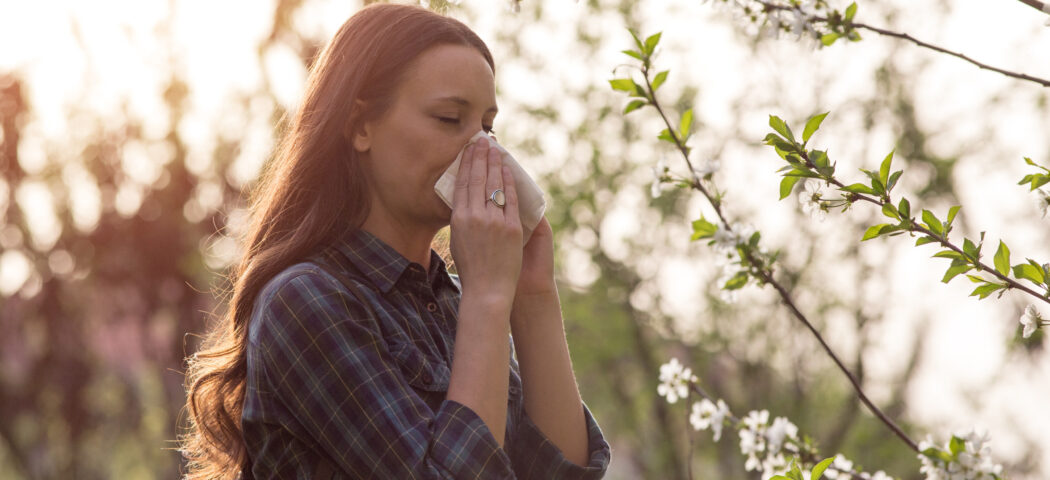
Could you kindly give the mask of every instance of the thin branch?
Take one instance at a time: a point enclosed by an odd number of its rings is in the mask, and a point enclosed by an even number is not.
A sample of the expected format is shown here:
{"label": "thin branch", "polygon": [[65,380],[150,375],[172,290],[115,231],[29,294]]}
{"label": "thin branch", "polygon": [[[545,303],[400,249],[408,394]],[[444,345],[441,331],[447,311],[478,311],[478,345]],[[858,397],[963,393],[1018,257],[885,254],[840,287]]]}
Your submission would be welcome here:
{"label": "thin branch", "polygon": [[[850,22],[846,25],[859,29],[871,31],[879,34],[904,40],[911,42],[918,46],[961,59],[979,68],[992,71],[1014,78],[1035,83],[1044,87],[1050,87],[1050,80],[1045,79],[992,66],[973,59],[967,55],[949,50],[918,39],[906,33],[897,32],[857,22]],[[759,3],[768,11],[773,10],[802,12],[796,7],[775,4],[760,0]],[[1041,10],[1046,6],[1037,0],[1018,0],[1037,9]],[[830,24],[834,22],[827,17],[814,15],[809,17],[810,20]]]}
{"label": "thin branch", "polygon": [[[859,382],[839,358],[808,319],[796,306],[790,294],[773,276],[772,269],[756,261],[749,249],[740,249],[749,264],[753,266],[763,282],[772,285],[794,316],[798,320],[810,331],[843,374],[847,377],[862,403],[907,445],[915,452],[919,452],[918,445],[868,398]],[[689,159],[688,150],[660,106],[650,82],[648,65],[643,65],[642,70],[648,92],[650,102],[657,110],[667,127],[671,137],[689,167],[693,180],[691,186],[701,192],[714,208],[723,226],[731,232],[731,228],[717,201],[700,181]]]}
{"label": "thin branch", "polygon": [[[977,258],[973,258],[971,264],[980,270],[993,275],[1011,288],[1020,290],[1046,303],[1050,303],[1050,295],[1041,294],[1021,283],[1001,273],[996,269],[982,262]],[[942,246],[960,254],[965,258],[969,258],[968,254],[962,249],[950,242],[947,237],[947,232],[942,236],[920,225],[912,219],[908,217],[906,224],[907,231],[924,235],[936,241]],[[863,194],[849,192],[854,198],[868,202],[881,207],[887,205],[893,206],[886,193],[886,199],[873,197]],[[842,189],[847,186],[834,177],[822,177],[822,179]],[[809,168],[816,170],[816,166],[810,159],[808,153],[802,151],[801,156]]]}
{"label": "thin branch", "polygon": [[1018,1],[1038,10],[1045,13],[1050,9],[1049,4],[1046,4],[1037,0],[1018,0]]}

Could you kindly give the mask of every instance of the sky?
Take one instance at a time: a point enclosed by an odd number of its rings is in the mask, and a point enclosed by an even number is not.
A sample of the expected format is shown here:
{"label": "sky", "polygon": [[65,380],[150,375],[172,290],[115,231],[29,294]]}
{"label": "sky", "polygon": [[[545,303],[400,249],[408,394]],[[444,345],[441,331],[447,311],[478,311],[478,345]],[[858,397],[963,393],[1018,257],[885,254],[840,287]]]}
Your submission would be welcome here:
{"label": "sky", "polygon": [[[0,71],[19,71],[28,79],[34,116],[20,151],[24,169],[31,174],[58,164],[68,185],[78,228],[91,229],[98,217],[98,194],[68,152],[47,150],[49,142],[93,134],[66,113],[69,106],[119,120],[123,107],[144,120],[147,134],[159,137],[168,128],[158,94],[173,68],[186,76],[192,92],[189,115],[177,129],[191,144],[190,167],[206,172],[215,130],[235,135],[242,124],[252,125],[232,174],[239,183],[252,179],[272,145],[268,113],[274,105],[254,105],[249,118],[230,118],[221,106],[234,95],[272,85],[283,108],[294,108],[306,75],[290,49],[278,45],[259,63],[255,49],[271,22],[272,2],[255,0],[0,1]],[[734,35],[729,13],[694,0],[652,0],[637,19],[645,31],[664,31],[663,61],[675,67],[668,90],[692,83],[704,86],[696,107],[712,132],[742,132],[761,139],[771,104],[780,106],[797,122],[819,105],[841,105],[822,134],[831,151],[875,161],[894,146],[893,132],[875,127],[865,148],[849,143],[849,130],[864,123],[849,106],[853,98],[873,90],[872,65],[890,49],[897,49],[901,68],[929,66],[916,80],[919,121],[939,132],[931,141],[935,148],[971,145],[957,172],[963,196],[979,200],[966,203],[968,222],[1009,238],[1012,249],[1036,258],[1050,258],[1047,225],[1015,183],[1025,172],[1022,155],[1050,164],[1050,119],[1039,105],[1048,92],[869,33],[857,47],[838,46],[815,53],[788,38],[754,53]],[[1023,302],[979,302],[967,298],[966,285],[940,285],[941,262],[929,259],[930,250],[870,247],[894,257],[887,269],[895,280],[885,291],[901,301],[886,305],[887,320],[878,335],[884,341],[872,361],[873,375],[890,377],[899,363],[901,340],[913,333],[917,322],[932,318],[928,348],[915,390],[909,392],[911,415],[955,431],[976,424],[993,431],[994,451],[1009,457],[1017,431],[1050,445],[1050,415],[1017,414],[1027,409],[1038,410],[1050,396],[1050,362],[1017,363],[998,340],[1012,336]],[[979,59],[1046,78],[1050,76],[1050,31],[1037,11],[1012,0],[953,2],[951,14],[944,15],[938,2],[888,2],[908,6],[908,14],[895,18],[895,26]],[[500,2],[462,0],[475,14],[471,24],[490,44],[498,28],[514,28],[524,44],[550,57],[566,87],[605,82],[625,59],[619,51],[630,46],[618,14],[593,15],[571,0],[546,0],[544,22],[511,18]],[[117,193],[118,208],[133,214],[144,189],[160,176],[171,153],[133,144],[122,161],[136,183]],[[688,292],[699,290],[698,280],[684,280],[697,262],[680,257],[663,264],[654,281],[669,300],[662,307],[686,319],[698,314]],[[523,104],[548,100],[550,73],[511,63],[498,68],[500,95]],[[29,183],[17,196],[19,204],[31,214],[33,241],[43,246],[57,238],[58,220],[48,206],[54,194],[42,184]],[[355,2],[310,1],[295,19],[300,28],[327,39],[355,9]],[[620,239],[641,234],[632,219],[632,208],[647,201],[644,188],[615,198],[605,228],[611,254],[627,254]],[[575,26],[583,14],[590,32],[613,40],[591,61],[609,68],[588,68],[557,48],[575,37]],[[752,169],[732,160],[753,155],[754,147],[738,146],[722,152],[726,184],[752,184],[755,190],[776,193],[776,176],[756,180]],[[25,283],[29,265],[18,253],[0,252],[0,293],[12,293]],[[555,168],[574,148],[563,134],[552,133],[540,140],[546,153],[532,167],[541,172]],[[782,240],[792,228],[781,210],[753,207],[751,221]],[[753,90],[754,80],[779,75],[788,94]],[[818,69],[822,77],[834,76],[825,89],[810,89],[808,69]],[[578,103],[566,102],[562,114],[570,120],[586,114]],[[528,134],[509,120],[500,137],[514,139]],[[742,119],[729,114],[738,100],[752,107]],[[173,45],[162,44],[155,32],[171,27]],[[936,311],[914,311],[920,297],[925,305],[944,305]],[[219,201],[203,187],[200,201],[206,206]],[[972,393],[994,378],[998,384],[992,392]],[[833,220],[814,227],[834,236]],[[802,56],[815,57],[812,62],[784,61]],[[580,282],[586,283],[586,265],[578,268]],[[1042,460],[1050,469],[1050,448]],[[971,405],[968,394],[984,400]],[[862,17],[870,4],[860,1]],[[875,397],[889,395],[875,386]],[[740,200],[762,203],[767,197]]]}

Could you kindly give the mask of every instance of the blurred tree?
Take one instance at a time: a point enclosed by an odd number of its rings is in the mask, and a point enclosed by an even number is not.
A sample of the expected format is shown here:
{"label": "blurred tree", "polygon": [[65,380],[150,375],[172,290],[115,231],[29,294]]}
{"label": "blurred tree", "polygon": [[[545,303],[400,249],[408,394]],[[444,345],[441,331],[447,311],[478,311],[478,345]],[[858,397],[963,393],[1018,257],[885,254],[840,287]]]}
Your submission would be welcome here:
{"label": "blurred tree", "polygon": [[[497,129],[504,144],[528,158],[550,196],[549,217],[556,232],[566,325],[582,393],[614,446],[613,478],[747,478],[731,436],[716,444],[688,430],[686,405],[668,405],[656,395],[658,366],[677,355],[737,411],[761,407],[793,419],[829,452],[846,451],[859,463],[914,479],[914,460],[856,403],[853,394],[769,295],[745,293],[746,302],[723,303],[715,283],[714,256],[704,247],[688,244],[688,224],[703,207],[679,190],[648,200],[649,167],[669,153],[650,140],[659,130],[648,120],[620,116],[621,98],[608,91],[604,76],[613,66],[600,53],[610,44],[627,44],[626,28],[660,28],[650,1],[590,0],[577,4],[582,14],[569,18],[551,2],[521,2],[522,13],[510,15],[502,5],[429,2],[493,34],[487,38],[497,57],[502,119]],[[179,51],[168,24],[157,31],[166,44],[169,67],[162,101],[167,129],[161,136],[146,133],[141,120],[128,112],[117,123],[87,109],[69,111],[81,134],[47,146],[46,167],[26,173],[18,151],[35,120],[25,81],[16,73],[0,76],[0,270],[28,268],[23,282],[0,294],[0,452],[0,478],[177,478],[182,460],[173,449],[184,401],[182,365],[220,303],[245,186],[231,172],[260,116],[279,131],[284,110],[266,73],[259,88],[229,99],[223,108],[243,137],[217,130],[206,167],[193,166],[188,153],[194,146],[180,132],[193,92],[177,68]],[[877,347],[884,290],[872,279],[880,264],[850,240],[836,247],[825,231],[788,210],[794,247],[783,274],[807,310],[814,312],[848,344],[851,367],[868,383],[866,360]],[[902,69],[889,51],[879,61],[877,90],[856,93],[847,107],[868,123],[852,140],[865,148],[882,149],[873,132],[881,122],[892,124],[901,159],[934,171],[913,189],[935,202],[962,203],[953,174],[959,155],[930,146],[931,131],[919,120],[912,81],[922,69]],[[782,78],[748,78],[756,87],[734,103],[728,119],[708,118],[698,109],[699,151],[728,158],[766,157],[746,127],[756,112],[811,109],[755,92],[789,89]],[[313,1],[279,0],[257,51],[260,68],[276,48],[289,48],[306,68],[326,38],[296,21]],[[901,370],[877,380],[889,392],[881,403],[894,417],[907,419],[906,393],[921,359],[923,333],[909,339]],[[163,167],[157,180],[144,184],[124,170],[125,157],[143,149]],[[703,83],[699,89],[663,87],[678,111],[705,100]],[[53,240],[36,234],[28,217],[52,210],[60,226]],[[700,55],[691,46],[669,42],[665,56],[673,70]],[[835,258],[851,291],[828,287],[827,258]],[[816,98],[836,73],[815,69],[806,95]],[[95,192],[100,204],[96,219],[84,213],[77,189]],[[696,286],[684,301],[668,290],[669,283]],[[29,205],[24,199],[42,190],[54,205]],[[768,58],[765,43],[736,38],[752,47],[751,55]],[[854,241],[870,220],[858,214],[851,220]],[[485,9],[499,9],[495,25],[480,24]],[[740,218],[758,216],[758,207],[741,203]],[[536,38],[557,38],[559,56]],[[751,194],[743,184],[729,184],[730,194]],[[1036,471],[1034,459],[1012,471]],[[763,171],[758,163],[736,169]],[[886,5],[887,18],[900,13]]]}

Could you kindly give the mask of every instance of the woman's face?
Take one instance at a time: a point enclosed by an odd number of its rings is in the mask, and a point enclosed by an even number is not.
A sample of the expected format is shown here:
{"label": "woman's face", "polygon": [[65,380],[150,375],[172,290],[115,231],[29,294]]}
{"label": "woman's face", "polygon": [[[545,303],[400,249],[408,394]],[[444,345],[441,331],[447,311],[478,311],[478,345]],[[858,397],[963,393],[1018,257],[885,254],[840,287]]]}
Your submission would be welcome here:
{"label": "woman's face", "polygon": [[405,227],[422,226],[436,230],[448,224],[451,212],[434,191],[434,185],[472,135],[481,129],[491,130],[497,112],[493,72],[480,52],[472,47],[457,45],[440,45],[426,50],[409,65],[389,109],[377,119],[365,123],[354,139],[354,148],[360,152],[372,199],[370,218],[380,215]]}

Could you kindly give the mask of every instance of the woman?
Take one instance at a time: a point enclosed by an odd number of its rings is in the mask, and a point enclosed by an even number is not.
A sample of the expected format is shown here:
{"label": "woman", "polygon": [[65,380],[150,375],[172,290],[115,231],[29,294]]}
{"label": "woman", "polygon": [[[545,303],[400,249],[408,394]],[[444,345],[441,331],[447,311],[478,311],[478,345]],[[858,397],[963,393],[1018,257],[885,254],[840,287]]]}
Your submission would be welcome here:
{"label": "woman", "polygon": [[[259,478],[601,478],[609,462],[609,449],[590,413],[582,404],[571,367],[553,272],[552,231],[544,219],[525,243],[518,212],[514,177],[485,139],[466,148],[459,167],[452,210],[436,196],[433,186],[475,131],[492,129],[496,108],[492,57],[484,43],[462,23],[416,7],[382,4],[363,9],[346,22],[313,65],[303,103],[256,192],[244,256],[236,270],[230,309],[204,349],[191,359],[188,373],[191,426],[182,448],[190,463],[191,478]],[[441,258],[429,247],[438,231],[448,224],[458,277],[449,275]]]}

